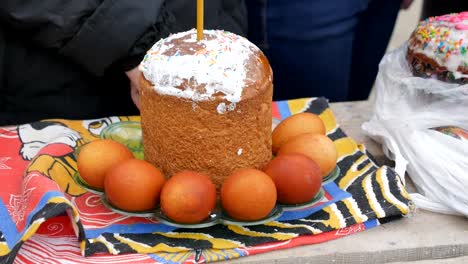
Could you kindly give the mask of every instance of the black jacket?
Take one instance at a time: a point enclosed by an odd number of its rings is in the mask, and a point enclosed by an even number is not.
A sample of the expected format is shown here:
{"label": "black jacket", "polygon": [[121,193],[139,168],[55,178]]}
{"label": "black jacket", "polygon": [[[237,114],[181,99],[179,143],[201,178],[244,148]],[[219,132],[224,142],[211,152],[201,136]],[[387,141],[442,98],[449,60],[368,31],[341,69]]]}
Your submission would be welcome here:
{"label": "black jacket", "polygon": [[[196,0],[149,0],[127,1],[105,0],[77,0],[73,1],[53,0],[35,1],[1,0],[0,5],[0,125],[28,122],[45,118],[60,118],[81,119],[124,114],[137,114],[137,110],[131,103],[128,80],[123,72],[138,65],[146,51],[159,39],[173,33],[194,28],[196,24]],[[205,28],[214,28],[223,29],[242,35],[246,33],[246,13],[242,0],[205,0]]]}

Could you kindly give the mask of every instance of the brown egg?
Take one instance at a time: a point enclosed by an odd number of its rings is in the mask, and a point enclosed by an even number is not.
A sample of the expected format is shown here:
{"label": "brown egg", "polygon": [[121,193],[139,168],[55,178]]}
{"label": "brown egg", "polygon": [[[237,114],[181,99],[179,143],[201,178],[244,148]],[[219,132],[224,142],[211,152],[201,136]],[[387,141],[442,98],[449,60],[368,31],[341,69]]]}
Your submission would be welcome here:
{"label": "brown egg", "polygon": [[112,140],[107,139],[103,140],[96,140],[82,146],[79,152],[77,162],[78,171],[82,179],[89,185],[100,189],[104,188],[104,178],[106,171],[114,167],[123,161],[134,158],[132,153],[125,145]]}
{"label": "brown egg", "polygon": [[331,139],[324,135],[307,133],[297,136],[290,140],[282,146],[278,152],[278,155],[293,153],[300,153],[305,155],[310,158],[318,164],[322,172],[323,177],[327,176],[335,167],[337,162],[338,153],[335,145]]}
{"label": "brown egg", "polygon": [[172,220],[179,223],[190,224],[198,223],[207,218],[208,218],[215,208],[216,202],[216,189],[214,184],[208,176],[197,172],[189,171],[183,171],[173,175],[172,177],[168,179],[161,192],[161,209],[164,214]]}
{"label": "brown egg", "polygon": [[320,190],[322,183],[322,173],[319,166],[312,160],[303,154],[295,153],[279,155],[267,165],[264,170],[273,180],[276,186],[278,199],[277,199],[280,203],[289,204],[298,204],[307,202],[313,199]]}
{"label": "brown egg", "polygon": [[143,211],[155,208],[159,202],[159,196],[162,188],[165,182],[165,178],[161,171],[146,161],[134,159],[129,159],[108,170],[105,175],[104,188],[106,196],[110,203],[116,207],[128,211]]}
{"label": "brown egg", "polygon": [[272,210],[276,204],[277,193],[275,185],[272,179],[268,175],[261,171],[254,169],[241,169],[236,171],[225,180],[221,189],[221,200],[224,211],[227,212],[230,217],[243,221],[253,221],[261,219],[267,216]]}
{"label": "brown egg", "polygon": [[282,145],[292,138],[301,134],[308,133],[325,135],[326,132],[324,124],[320,117],[314,114],[305,112],[304,113],[300,113],[290,116],[279,123],[275,128],[272,133],[272,150],[275,155]]}

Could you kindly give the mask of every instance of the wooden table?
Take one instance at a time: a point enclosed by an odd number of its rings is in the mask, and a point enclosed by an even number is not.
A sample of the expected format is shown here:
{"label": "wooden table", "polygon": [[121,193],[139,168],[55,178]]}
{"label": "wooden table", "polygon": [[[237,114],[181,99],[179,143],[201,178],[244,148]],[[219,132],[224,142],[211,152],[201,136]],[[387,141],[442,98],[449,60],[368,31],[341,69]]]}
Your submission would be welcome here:
{"label": "wooden table", "polygon": [[[293,264],[314,263],[376,263],[395,262],[405,263],[416,260],[418,264],[427,263],[468,263],[468,219],[461,217],[439,214],[417,209],[414,214],[401,220],[396,221],[359,233],[336,240],[320,244],[304,246],[247,257],[236,260],[227,261],[226,263],[289,263]],[[393,164],[384,155],[379,144],[365,135],[361,129],[361,124],[370,118],[372,111],[372,104],[366,100],[357,102],[332,103],[331,106],[342,129],[359,143],[363,143],[379,164]],[[407,176],[407,188],[409,192],[415,192],[415,188]]]}

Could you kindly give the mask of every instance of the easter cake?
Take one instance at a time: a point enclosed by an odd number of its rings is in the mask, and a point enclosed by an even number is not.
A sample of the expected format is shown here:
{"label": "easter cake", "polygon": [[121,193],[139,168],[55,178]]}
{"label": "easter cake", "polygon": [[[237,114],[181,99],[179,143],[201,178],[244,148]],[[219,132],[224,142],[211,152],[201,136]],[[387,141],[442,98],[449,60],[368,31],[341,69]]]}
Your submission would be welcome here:
{"label": "easter cake", "polygon": [[420,22],[408,41],[407,60],[414,75],[425,78],[433,78],[447,82],[464,84],[468,82],[468,12],[452,14],[429,18]]}
{"label": "easter cake", "polygon": [[186,170],[196,171],[209,175],[219,191],[222,181],[235,170],[241,168],[261,168],[271,160],[271,132],[272,72],[266,57],[258,48],[243,37],[222,30],[204,30],[203,40],[198,41],[196,29],[171,35],[157,42],[147,53],[140,66],[142,74],[140,81],[140,107],[145,159],[161,169],[169,177],[175,173]]}

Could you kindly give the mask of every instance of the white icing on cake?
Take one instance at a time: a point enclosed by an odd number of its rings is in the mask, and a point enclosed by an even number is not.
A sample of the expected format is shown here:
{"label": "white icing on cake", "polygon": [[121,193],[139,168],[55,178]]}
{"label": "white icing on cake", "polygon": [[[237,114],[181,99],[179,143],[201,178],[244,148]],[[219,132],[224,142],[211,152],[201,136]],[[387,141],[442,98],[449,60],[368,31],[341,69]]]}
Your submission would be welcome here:
{"label": "white icing on cake", "polygon": [[[215,94],[231,103],[220,103],[217,108],[218,113],[235,110],[235,103],[239,102],[246,82],[246,62],[259,49],[243,37],[225,31],[215,30],[204,30],[204,39],[198,42],[196,38],[197,33],[195,29],[192,30],[175,34],[159,41],[148,51],[140,66],[145,78],[153,84],[155,90],[161,94],[170,95],[195,101],[202,101],[211,100]],[[182,41],[185,46],[184,53],[190,53],[182,56],[172,42],[175,40]],[[187,48],[188,43],[193,43],[193,47]],[[165,53],[170,49],[172,56]]]}
{"label": "white icing on cake", "polygon": [[242,155],[243,149],[241,148],[239,148],[237,152],[238,157],[239,156]]}
{"label": "white icing on cake", "polygon": [[236,105],[236,103],[231,103],[227,104],[223,102],[217,105],[217,111],[219,114],[223,114],[227,112],[228,111],[233,111],[235,109]]}

